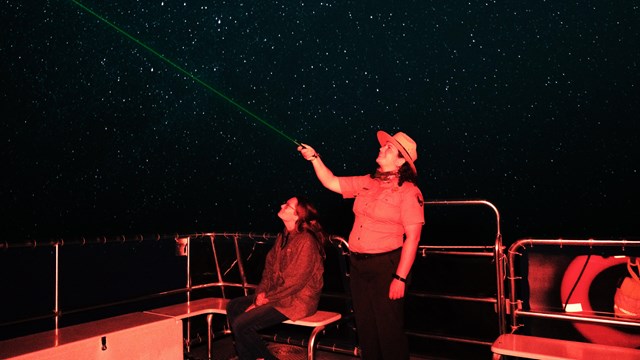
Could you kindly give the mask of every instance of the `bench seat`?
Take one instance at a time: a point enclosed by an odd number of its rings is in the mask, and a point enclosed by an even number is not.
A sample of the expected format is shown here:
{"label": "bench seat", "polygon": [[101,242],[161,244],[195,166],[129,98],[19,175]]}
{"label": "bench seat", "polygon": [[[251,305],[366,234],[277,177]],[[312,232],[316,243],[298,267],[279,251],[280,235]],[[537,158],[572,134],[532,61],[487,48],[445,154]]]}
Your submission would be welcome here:
{"label": "bench seat", "polygon": [[515,334],[503,334],[494,342],[491,349],[494,354],[533,359],[550,360],[584,359],[613,360],[635,360],[640,359],[640,350],[636,349],[582,342]]}
{"label": "bench seat", "polygon": [[341,319],[341,314],[339,313],[324,311],[317,311],[316,313],[305,318],[294,321],[288,320],[283,323],[286,324],[310,327],[314,328],[309,338],[307,346],[307,355],[309,360],[314,360],[315,341],[317,334],[323,330],[328,325]]}
{"label": "bench seat", "polygon": [[[184,303],[176,304],[148,311],[146,313],[162,316],[171,317],[177,320],[181,320],[200,315],[207,315],[208,337],[208,358],[212,359],[212,350],[211,346],[212,336],[211,332],[212,318],[213,314],[226,314],[226,309],[229,299],[217,298],[205,298]],[[307,352],[309,360],[313,360],[314,358],[316,336],[328,325],[341,319],[341,314],[339,313],[324,311],[318,311],[312,315],[296,321],[286,320],[284,324],[309,327],[313,328],[307,344]]]}

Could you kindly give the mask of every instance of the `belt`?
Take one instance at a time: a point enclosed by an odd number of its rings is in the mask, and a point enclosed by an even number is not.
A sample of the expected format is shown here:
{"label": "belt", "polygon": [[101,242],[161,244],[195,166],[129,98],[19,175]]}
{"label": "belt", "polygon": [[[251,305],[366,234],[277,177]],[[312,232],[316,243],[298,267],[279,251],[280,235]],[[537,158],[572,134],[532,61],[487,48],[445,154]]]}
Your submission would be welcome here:
{"label": "belt", "polygon": [[368,259],[380,256],[392,254],[393,253],[401,250],[403,248],[401,247],[398,248],[390,251],[379,253],[366,253],[350,252],[350,256],[354,257],[356,259],[361,260]]}

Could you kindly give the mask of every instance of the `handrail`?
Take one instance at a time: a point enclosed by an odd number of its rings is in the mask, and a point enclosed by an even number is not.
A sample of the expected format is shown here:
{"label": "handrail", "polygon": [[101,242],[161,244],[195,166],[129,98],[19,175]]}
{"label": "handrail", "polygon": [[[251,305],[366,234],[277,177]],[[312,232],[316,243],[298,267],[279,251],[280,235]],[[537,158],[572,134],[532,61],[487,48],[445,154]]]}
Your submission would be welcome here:
{"label": "handrail", "polygon": [[73,237],[69,239],[60,238],[56,239],[37,239],[14,241],[0,241],[0,250],[19,248],[37,248],[47,246],[55,247],[74,246],[83,246],[93,244],[106,244],[115,243],[138,242],[157,241],[191,237],[192,238],[197,238],[215,236],[229,237],[234,236],[253,238],[261,238],[265,240],[274,239],[277,235],[266,233],[240,232],[196,232],[198,233],[172,234],[140,234],[107,236],[81,237]]}
{"label": "handrail", "polygon": [[510,290],[509,301],[511,316],[511,327],[513,332],[519,328],[518,319],[519,316],[533,317],[582,322],[598,324],[619,325],[637,327],[640,325],[637,321],[620,319],[607,319],[607,317],[597,316],[586,316],[570,315],[558,312],[536,311],[524,311],[519,308],[521,302],[517,297],[517,288],[516,281],[523,279],[516,275],[515,263],[516,261],[516,256],[521,256],[520,250],[525,250],[529,247],[540,246],[554,246],[559,248],[570,247],[589,247],[589,249],[607,247],[619,247],[623,252],[629,247],[640,247],[640,241],[628,240],[617,240],[577,239],[534,239],[529,238],[518,240],[511,245],[508,250],[509,278]]}
{"label": "handrail", "polygon": [[640,327],[640,322],[631,320],[625,320],[621,318],[612,319],[612,318],[604,316],[588,316],[566,315],[554,312],[542,311],[528,311],[518,310],[516,315],[523,316],[552,319],[572,321],[578,321],[598,324],[626,326],[633,327]]}
{"label": "handrail", "polygon": [[[246,291],[257,286],[247,282],[245,273],[241,270],[242,283],[226,282],[222,280],[222,274],[219,267],[219,262],[215,253],[215,245],[212,245],[216,270],[218,277],[217,281],[195,285],[191,284],[191,252],[190,248],[192,240],[210,238],[213,243],[215,237],[233,238],[234,245],[236,249],[236,261],[242,266],[242,255],[238,247],[238,239],[243,238],[258,242],[275,239],[278,235],[268,233],[236,232],[210,232],[206,233],[155,235],[147,236],[137,235],[129,237],[122,236],[106,237],[98,237],[96,241],[88,241],[84,238],[75,239],[71,241],[66,241],[62,239],[47,241],[37,241],[33,240],[11,245],[3,245],[4,249],[31,248],[46,246],[53,246],[55,259],[54,266],[55,282],[54,286],[53,311],[47,315],[40,315],[12,321],[1,322],[0,326],[9,326],[52,318],[54,322],[54,329],[58,329],[63,312],[60,308],[60,293],[59,270],[61,265],[59,253],[62,247],[75,246],[82,246],[94,244],[124,243],[133,238],[136,242],[149,241],[178,241],[178,239],[186,239],[187,248],[186,255],[186,271],[187,275],[185,287],[132,298],[73,309],[63,311],[65,315],[75,314],[122,305],[132,304],[179,294],[186,294],[187,300],[191,299],[191,293],[196,290],[217,287],[224,289],[224,287],[237,287],[242,288]],[[342,237],[335,235],[330,235],[331,239],[341,242],[348,249],[347,243]]]}
{"label": "handrail", "polygon": [[[426,205],[478,205],[485,206],[491,209],[495,216],[496,225],[494,244],[490,246],[431,246],[422,245],[418,247],[424,257],[427,254],[442,254],[460,256],[491,256],[494,258],[496,271],[496,309],[498,316],[498,326],[500,334],[507,333],[506,318],[506,299],[504,287],[505,271],[505,257],[503,253],[504,249],[502,241],[500,214],[496,206],[487,200],[434,200],[425,202]],[[475,252],[469,250],[489,250],[486,252]]]}
{"label": "handrail", "polygon": [[502,237],[501,233],[500,216],[499,212],[496,206],[490,202],[486,200],[433,200],[431,201],[426,201],[425,204],[432,205],[483,205],[487,206],[492,209],[496,217],[496,236],[501,238]]}

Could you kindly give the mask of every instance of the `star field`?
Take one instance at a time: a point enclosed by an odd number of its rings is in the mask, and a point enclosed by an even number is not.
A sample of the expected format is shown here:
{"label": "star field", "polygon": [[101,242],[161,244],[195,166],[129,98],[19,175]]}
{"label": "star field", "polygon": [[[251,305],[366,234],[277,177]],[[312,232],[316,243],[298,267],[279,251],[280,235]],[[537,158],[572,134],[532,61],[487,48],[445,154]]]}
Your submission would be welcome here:
{"label": "star field", "polygon": [[1,199],[6,238],[198,231],[279,231],[275,215],[280,203],[294,194],[307,194],[326,214],[326,228],[345,236],[349,230],[350,204],[321,186],[288,137],[314,146],[336,175],[356,175],[373,170],[378,149],[375,131],[406,132],[418,142],[420,186],[427,199],[487,199],[501,210],[508,240],[523,236],[637,237],[640,152],[637,148],[640,107],[640,7],[635,1],[605,2],[591,1],[534,3],[403,1],[315,1],[309,2],[153,1],[103,2],[87,0],[80,3],[286,135],[279,134],[71,1],[4,2],[0,14],[4,30],[0,43],[1,148],[4,162]]}

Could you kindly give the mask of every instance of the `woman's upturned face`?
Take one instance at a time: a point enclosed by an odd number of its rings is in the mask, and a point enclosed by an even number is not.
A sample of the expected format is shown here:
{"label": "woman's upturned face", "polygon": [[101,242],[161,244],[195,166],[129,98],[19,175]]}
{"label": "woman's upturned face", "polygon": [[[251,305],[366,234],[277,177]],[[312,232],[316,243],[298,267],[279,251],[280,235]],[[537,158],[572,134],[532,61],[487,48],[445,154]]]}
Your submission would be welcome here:
{"label": "woman's upturned face", "polygon": [[278,217],[285,221],[296,221],[298,217],[296,210],[298,203],[297,199],[294,196],[281,205],[280,211],[278,213]]}
{"label": "woman's upturned face", "polygon": [[398,150],[394,144],[388,142],[380,148],[378,156],[376,160],[382,171],[395,171],[399,169],[401,165],[405,162],[405,159],[400,156]]}

